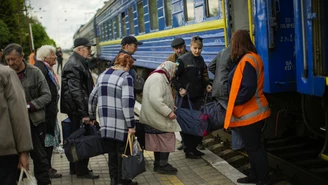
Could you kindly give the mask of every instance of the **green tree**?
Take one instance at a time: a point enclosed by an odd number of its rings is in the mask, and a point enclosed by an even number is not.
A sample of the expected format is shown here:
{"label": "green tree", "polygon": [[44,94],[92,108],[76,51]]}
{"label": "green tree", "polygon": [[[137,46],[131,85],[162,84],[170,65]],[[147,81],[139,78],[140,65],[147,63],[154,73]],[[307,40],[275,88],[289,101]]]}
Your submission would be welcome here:
{"label": "green tree", "polygon": [[12,36],[8,27],[0,18],[0,49],[5,47],[5,46],[9,44]]}
{"label": "green tree", "polygon": [[54,40],[49,38],[48,34],[46,33],[45,29],[42,25],[38,24],[32,24],[32,31],[34,43],[35,50],[43,45],[51,45],[56,46],[56,44]]}

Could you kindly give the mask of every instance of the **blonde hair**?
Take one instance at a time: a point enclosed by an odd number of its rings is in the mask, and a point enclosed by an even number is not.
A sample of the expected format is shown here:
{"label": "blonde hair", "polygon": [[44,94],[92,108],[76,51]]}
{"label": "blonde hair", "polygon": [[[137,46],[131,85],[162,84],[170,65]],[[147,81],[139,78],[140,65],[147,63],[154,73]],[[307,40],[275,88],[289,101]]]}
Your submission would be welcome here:
{"label": "blonde hair", "polygon": [[191,46],[193,44],[197,44],[201,46],[202,48],[203,46],[203,38],[202,38],[198,36],[193,36],[191,40]]}

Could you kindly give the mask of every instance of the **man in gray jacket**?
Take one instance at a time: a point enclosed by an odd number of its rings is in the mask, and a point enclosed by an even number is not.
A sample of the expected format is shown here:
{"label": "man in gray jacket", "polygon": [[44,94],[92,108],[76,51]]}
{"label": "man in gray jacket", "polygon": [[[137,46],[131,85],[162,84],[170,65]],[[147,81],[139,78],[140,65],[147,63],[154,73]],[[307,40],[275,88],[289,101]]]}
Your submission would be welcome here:
{"label": "man in gray jacket", "polygon": [[0,100],[1,104],[0,109],[0,141],[0,174],[1,184],[5,185],[9,185],[16,184],[17,177],[18,173],[17,166],[20,168],[22,167],[28,170],[29,166],[29,159],[28,152],[32,150],[33,148],[29,122],[24,91],[16,74],[13,70],[6,66],[0,64]]}
{"label": "man in gray jacket", "polygon": [[25,92],[26,102],[25,106],[28,110],[28,112],[30,123],[32,139],[34,149],[30,153],[33,160],[34,166],[34,174],[38,182],[38,185],[51,184],[48,172],[49,172],[49,164],[45,150],[44,145],[45,133],[44,135],[45,127],[45,106],[50,102],[51,98],[51,94],[45,78],[41,71],[37,68],[31,65],[26,63],[23,59],[23,50],[21,46],[17,44],[9,44],[4,50],[5,60],[9,66],[11,68],[15,71],[17,75],[20,80]]}
{"label": "man in gray jacket", "polygon": [[[234,67],[233,62],[231,59],[231,45],[228,46],[228,47],[220,51],[217,55],[211,62],[208,67],[210,72],[211,72],[215,75],[214,77],[212,91],[212,96],[215,100],[216,101],[220,103],[222,107],[227,108],[228,98],[228,76],[230,72],[233,68]],[[232,149],[235,150],[239,150],[243,148],[244,146],[242,139],[238,132],[238,128],[236,129],[232,129]]]}

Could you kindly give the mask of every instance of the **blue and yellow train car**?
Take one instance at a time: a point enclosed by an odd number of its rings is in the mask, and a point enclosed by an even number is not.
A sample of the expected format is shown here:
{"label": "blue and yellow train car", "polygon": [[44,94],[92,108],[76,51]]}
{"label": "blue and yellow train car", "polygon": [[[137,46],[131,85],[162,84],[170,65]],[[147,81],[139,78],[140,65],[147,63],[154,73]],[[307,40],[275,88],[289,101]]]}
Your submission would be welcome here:
{"label": "blue and yellow train car", "polygon": [[[327,42],[328,29],[326,25],[328,17],[328,1],[318,0],[109,0],[97,13],[88,25],[94,28],[94,35],[99,44],[99,58],[108,61],[113,60],[121,47],[120,43],[123,36],[132,35],[144,43],[133,56],[138,60],[134,63],[138,71],[155,68],[169,56],[173,51],[170,45],[172,40],[177,37],[183,37],[189,50],[191,36],[198,35],[204,38],[204,45],[202,54],[207,64],[216,56],[218,52],[229,44],[232,33],[239,29],[248,29],[259,53],[263,60],[265,73],[265,85],[264,90],[271,104],[272,114],[267,123],[265,136],[269,138],[295,134],[304,136],[311,135],[317,136],[324,146],[321,152],[321,157],[328,160],[327,153],[328,135],[326,131],[328,127],[328,109],[326,85],[328,73]],[[279,114],[282,110],[295,120],[295,115],[300,115],[302,123],[283,120],[279,119]]]}

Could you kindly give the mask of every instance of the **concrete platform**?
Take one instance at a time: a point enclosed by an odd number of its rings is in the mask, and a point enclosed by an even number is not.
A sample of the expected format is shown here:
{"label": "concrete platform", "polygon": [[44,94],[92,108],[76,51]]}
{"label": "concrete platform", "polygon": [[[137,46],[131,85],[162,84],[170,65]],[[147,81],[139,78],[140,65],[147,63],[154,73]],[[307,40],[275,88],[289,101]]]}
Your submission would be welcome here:
{"label": "concrete platform", "polygon": [[[153,152],[145,151],[146,167],[146,171],[134,179],[141,185],[218,185],[230,185],[237,184],[236,179],[245,176],[232,167],[222,159],[217,156],[208,150],[204,150],[205,155],[200,159],[186,159],[183,151],[177,151],[170,154],[169,163],[178,169],[177,175],[164,175],[153,172],[153,165],[154,159]],[[108,154],[90,158],[89,167],[96,174],[100,175],[100,178],[96,180],[79,179],[74,175],[69,175],[69,163],[64,154],[61,155],[54,152],[52,160],[52,167],[56,169],[63,175],[62,178],[52,179],[52,185],[109,185],[110,181],[108,165]],[[58,120],[59,123],[67,117],[65,114],[58,113]],[[135,110],[137,113],[140,109],[141,105],[137,103]],[[33,172],[33,162],[30,160],[30,168]],[[66,62],[68,55],[64,54],[64,62]],[[180,140],[179,134],[176,134],[178,140]],[[53,69],[57,70],[57,65],[55,65]],[[60,81],[61,73],[58,77]]]}
{"label": "concrete platform", "polygon": [[[177,175],[164,175],[153,172],[153,163],[154,161],[153,152],[149,152],[145,151],[146,167],[146,172],[138,176],[135,180],[141,185],[213,185],[231,185],[235,184],[229,179],[221,173],[215,169],[212,165],[203,159],[186,159],[182,151],[177,151],[171,154],[169,158],[169,163],[171,164],[179,170]],[[100,178],[96,180],[83,179],[79,179],[74,175],[69,175],[69,163],[64,154],[62,156],[58,153],[54,153],[52,163],[53,168],[57,169],[63,176],[62,178],[52,179],[52,184],[55,185],[102,185],[109,185],[110,183],[109,173],[108,166],[108,158],[107,154],[91,158],[89,164],[89,168],[93,170],[94,173],[100,175]],[[31,169],[33,169],[33,165],[31,165]],[[33,164],[32,160],[30,164]]]}

